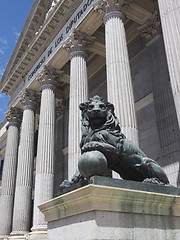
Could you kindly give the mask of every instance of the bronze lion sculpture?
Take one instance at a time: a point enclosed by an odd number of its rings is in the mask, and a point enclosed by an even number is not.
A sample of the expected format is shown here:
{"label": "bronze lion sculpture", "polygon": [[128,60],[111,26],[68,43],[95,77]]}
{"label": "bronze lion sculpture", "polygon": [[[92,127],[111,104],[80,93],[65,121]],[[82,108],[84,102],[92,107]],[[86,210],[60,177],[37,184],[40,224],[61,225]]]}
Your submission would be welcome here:
{"label": "bronze lion sculpture", "polygon": [[[168,179],[164,171],[157,162],[147,157],[134,143],[127,139],[121,131],[120,125],[118,120],[114,112],[114,105],[104,100],[100,96],[95,96],[88,101],[80,104],[80,109],[82,113],[82,138],[80,143],[81,153],[83,153],[97,150],[105,156],[107,160],[108,168],[118,173],[122,179],[143,182],[145,182],[168,185],[169,183]],[[80,181],[83,177],[81,173],[78,170],[70,182],[65,180],[61,186],[61,188],[71,185],[72,183]]]}

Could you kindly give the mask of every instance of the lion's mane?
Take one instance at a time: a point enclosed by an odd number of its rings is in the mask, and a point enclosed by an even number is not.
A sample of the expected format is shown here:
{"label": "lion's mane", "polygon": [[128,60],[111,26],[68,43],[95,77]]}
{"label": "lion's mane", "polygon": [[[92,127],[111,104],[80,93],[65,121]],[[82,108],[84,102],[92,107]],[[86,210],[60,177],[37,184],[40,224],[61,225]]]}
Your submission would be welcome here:
{"label": "lion's mane", "polygon": [[[102,98],[98,96],[94,96],[94,97],[89,99],[88,101],[83,103],[79,106],[81,111],[82,121],[81,129],[82,133],[82,138],[81,140],[80,147],[82,147],[84,142],[84,139],[91,135],[97,131],[99,132],[103,130],[107,130],[108,132],[109,133],[115,136],[120,138],[121,139],[126,137],[121,133],[121,130],[118,118],[115,116],[114,109],[114,105],[106,101]],[[87,113],[87,111],[89,104],[93,103],[95,101],[103,102],[107,108],[106,121],[101,127],[96,130],[92,130],[91,127]]]}

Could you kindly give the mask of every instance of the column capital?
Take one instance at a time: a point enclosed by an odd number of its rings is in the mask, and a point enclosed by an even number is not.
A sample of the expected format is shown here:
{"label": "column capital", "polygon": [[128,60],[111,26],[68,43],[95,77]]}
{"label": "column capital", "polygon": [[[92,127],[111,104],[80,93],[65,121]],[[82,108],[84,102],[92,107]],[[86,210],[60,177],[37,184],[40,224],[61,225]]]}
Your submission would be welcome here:
{"label": "column capital", "polygon": [[25,109],[29,109],[33,111],[34,113],[36,109],[37,102],[39,99],[35,91],[28,89],[26,89],[22,92],[21,97],[21,103],[22,103],[24,107],[24,111]]}
{"label": "column capital", "polygon": [[162,30],[161,29],[161,25],[159,11],[155,11],[152,17],[144,24],[138,28],[138,29],[140,33],[140,34],[145,41],[148,42],[155,38],[156,37],[160,34]]}
{"label": "column capital", "polygon": [[111,18],[116,17],[122,19],[120,20],[124,20],[125,16],[124,13],[124,9],[128,7],[130,2],[134,1],[132,0],[98,0],[94,5],[94,10],[98,11],[103,17],[104,24],[105,22]]}
{"label": "column capital", "polygon": [[37,78],[36,78],[41,85],[42,86],[42,90],[47,88],[53,90],[54,92],[56,88],[57,80],[63,75],[63,71],[53,68],[50,67],[45,65],[42,69],[37,76]]}
{"label": "column capital", "polygon": [[62,98],[58,100],[56,106],[56,112],[58,117],[64,114],[65,110],[65,99]]}
{"label": "column capital", "polygon": [[65,41],[63,45],[63,49],[64,48],[69,52],[71,53],[71,58],[75,57],[76,56],[82,56],[86,61],[88,50],[87,52],[88,47],[95,39],[95,37],[90,36],[75,29],[74,28],[72,32],[69,36]]}
{"label": "column capital", "polygon": [[7,121],[9,121],[9,123],[8,127],[11,126],[15,126],[19,128],[21,123],[22,115],[22,110],[14,107],[12,107],[7,111],[6,116]]}

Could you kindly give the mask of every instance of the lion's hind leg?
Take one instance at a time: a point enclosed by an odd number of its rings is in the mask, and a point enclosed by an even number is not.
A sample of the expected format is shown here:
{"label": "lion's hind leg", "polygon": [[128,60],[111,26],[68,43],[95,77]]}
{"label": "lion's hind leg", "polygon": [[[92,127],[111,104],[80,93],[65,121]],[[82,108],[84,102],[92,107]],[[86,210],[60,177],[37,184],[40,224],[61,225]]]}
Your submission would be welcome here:
{"label": "lion's hind leg", "polygon": [[163,169],[159,166],[159,164],[153,160],[149,158],[143,158],[143,161],[140,167],[142,167],[142,171],[145,170],[146,176],[146,177],[143,182],[155,183],[160,184],[169,184],[169,181],[166,174]]}

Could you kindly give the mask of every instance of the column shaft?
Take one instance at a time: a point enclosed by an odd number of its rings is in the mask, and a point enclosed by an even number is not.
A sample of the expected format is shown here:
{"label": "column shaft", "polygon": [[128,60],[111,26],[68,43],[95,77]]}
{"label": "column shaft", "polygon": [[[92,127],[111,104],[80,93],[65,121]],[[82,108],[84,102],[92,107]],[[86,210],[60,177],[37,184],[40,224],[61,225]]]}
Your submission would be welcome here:
{"label": "column shaft", "polygon": [[[31,103],[32,104],[28,105],[29,101],[26,101],[25,103],[22,122],[21,135],[18,155],[18,159],[17,176],[16,181],[15,198],[14,205],[13,224],[12,231],[11,235],[18,234],[22,234],[26,233],[30,231],[31,216],[32,204],[32,181],[33,169],[34,147],[34,133],[35,117],[34,112],[33,105],[35,105],[35,98],[33,98]],[[25,97],[30,98],[29,93],[25,91]]]}
{"label": "column shaft", "polygon": [[[115,109],[115,113],[118,118],[120,122],[122,134],[123,132],[126,136],[126,137],[138,145],[138,135],[136,119],[133,92],[129,62],[125,30],[123,22],[124,15],[123,12],[123,8],[129,6],[129,0],[116,1],[114,0],[98,0],[94,5],[95,10],[99,11],[104,17],[105,31],[106,55],[107,82],[107,91],[108,101],[114,104]],[[118,177],[117,173],[113,173],[113,177]]]}
{"label": "column shaft", "polygon": [[107,87],[108,101],[113,103],[115,107],[115,111],[118,118],[119,118],[122,131],[128,138],[138,145],[138,135],[136,123],[136,118],[135,113],[133,91],[132,86],[130,69],[129,62],[126,39],[124,26],[123,22],[121,18],[114,16],[116,17],[109,18],[105,23],[105,29],[106,51],[106,56],[107,78]]}
{"label": "column shaft", "polygon": [[45,226],[46,228],[46,223],[44,219],[44,215],[40,211],[37,206],[41,203],[45,202],[53,197],[53,191],[54,169],[54,139],[55,117],[55,96],[54,92],[50,89],[45,89],[42,91],[41,104],[40,117],[39,128],[37,158],[35,188],[34,211],[34,215],[33,228],[38,227]]}
{"label": "column shaft", "polygon": [[13,208],[14,199],[14,195],[16,176],[17,159],[18,147],[19,132],[18,127],[19,127],[16,122],[10,122],[10,124],[8,130],[8,135],[7,140],[6,149],[3,172],[1,189],[0,204],[0,235],[9,235],[11,231],[12,222]]}
{"label": "column shaft", "polygon": [[48,68],[50,67],[45,66],[42,70],[39,75],[38,80],[42,85],[42,90],[40,112],[39,130],[38,139],[37,154],[36,167],[35,188],[34,201],[34,205],[33,226],[32,231],[36,233],[46,230],[48,224],[45,222],[44,215],[39,211],[38,205],[53,198],[54,169],[54,159],[55,125],[55,86],[56,82],[55,79],[57,76],[54,69]]}
{"label": "column shaft", "polygon": [[180,35],[180,4],[179,0],[158,0],[162,27],[165,46],[167,58],[168,66],[170,77],[172,90],[174,98],[179,125],[180,127],[180,82],[179,78],[180,74],[180,41],[179,43]]}
{"label": "column shaft", "polygon": [[78,159],[80,155],[80,146],[79,146],[81,138],[81,114],[79,108],[79,104],[88,100],[88,88],[87,65],[86,61],[87,55],[87,49],[89,44],[91,44],[94,38],[78,31],[74,29],[70,36],[67,39],[64,44],[64,48],[70,52],[71,54],[70,78],[70,85],[69,108],[69,125],[68,148],[68,179],[70,180],[74,174],[78,167]]}
{"label": "column shaft", "polygon": [[68,175],[69,179],[72,177],[76,170],[77,169],[78,159],[80,155],[80,149],[79,145],[81,138],[81,114],[79,108],[79,104],[82,102],[87,101],[88,97],[88,92],[87,71],[86,62],[84,58],[81,56],[77,56],[72,58],[71,62],[70,85],[70,89],[69,110],[69,129],[68,150]]}

